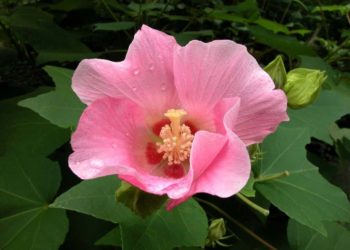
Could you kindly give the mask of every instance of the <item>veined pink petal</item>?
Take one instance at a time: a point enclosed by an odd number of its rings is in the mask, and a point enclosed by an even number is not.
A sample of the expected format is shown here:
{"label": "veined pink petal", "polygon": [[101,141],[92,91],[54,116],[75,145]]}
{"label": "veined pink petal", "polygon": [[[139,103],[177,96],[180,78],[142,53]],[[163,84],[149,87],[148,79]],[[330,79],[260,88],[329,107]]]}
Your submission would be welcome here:
{"label": "veined pink petal", "polygon": [[71,139],[71,144],[74,151],[69,158],[69,166],[76,175],[83,179],[87,179],[114,174],[133,173],[140,170],[138,166],[142,163],[140,148],[147,134],[146,128],[142,123],[145,119],[143,111],[137,105],[126,99],[116,99],[108,97],[97,100],[86,108],[81,117],[78,126]]}
{"label": "veined pink petal", "polygon": [[94,102],[87,107],[80,119],[77,129],[73,135],[71,140],[71,144],[74,151],[69,158],[69,166],[76,175],[83,179],[89,179],[114,174],[147,192],[161,195],[166,194],[170,197],[176,198],[181,197],[189,190],[192,178],[190,174],[180,179],[165,178],[161,176],[157,176],[155,169],[159,166],[147,164],[146,153],[146,145],[150,140],[149,135],[150,131],[146,127],[145,114],[141,108],[136,104],[126,99],[117,99],[106,97]]}
{"label": "veined pink petal", "polygon": [[[190,191],[183,197],[170,201],[167,207],[170,209],[180,203],[197,193],[206,193],[222,197],[229,197],[240,191],[244,186],[249,178],[250,172],[250,159],[245,144],[230,130],[226,128],[226,135],[204,131],[199,131],[195,136],[192,147],[190,162],[193,173],[193,180]],[[234,105],[227,113],[231,114],[229,118],[225,117],[227,121],[233,117],[235,112],[237,115],[239,111],[239,99],[237,99]]]}
{"label": "veined pink petal", "polygon": [[245,46],[233,42],[228,40],[218,40],[206,43],[194,40],[184,47],[177,48],[174,57],[174,66],[175,82],[181,103],[186,110],[190,113],[202,113],[212,109],[222,98],[227,97],[239,96],[238,94],[242,91],[249,82],[247,81],[251,75],[255,73],[255,70],[261,70],[256,61],[247,51]]}
{"label": "veined pink petal", "polygon": [[269,134],[275,131],[275,130],[281,122],[289,120],[286,110],[287,110],[287,99],[283,91],[279,90],[273,90],[272,81],[270,77],[263,71],[255,73],[250,79],[251,83],[247,85],[240,95],[241,100],[239,113],[234,124],[225,124],[232,129],[247,146],[255,143],[259,143]]}
{"label": "veined pink petal", "polygon": [[117,97],[126,97],[132,100],[140,106],[154,114],[163,114],[166,108],[171,107],[175,107],[177,103],[177,97],[174,85],[173,72],[173,51],[178,45],[173,37],[144,25],[135,35],[134,39],[128,50],[125,60],[117,63],[99,59],[95,59],[83,60],[75,71],[73,78],[73,88],[82,101],[89,104],[98,99],[106,96]]}

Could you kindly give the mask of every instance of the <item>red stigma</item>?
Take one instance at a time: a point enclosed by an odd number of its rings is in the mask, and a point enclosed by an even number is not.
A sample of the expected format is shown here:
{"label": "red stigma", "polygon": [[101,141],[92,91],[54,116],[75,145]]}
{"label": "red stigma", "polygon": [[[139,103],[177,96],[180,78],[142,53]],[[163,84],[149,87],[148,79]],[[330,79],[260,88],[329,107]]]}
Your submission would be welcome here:
{"label": "red stigma", "polygon": [[168,124],[169,126],[170,122],[168,119],[163,119],[159,121],[153,125],[152,129],[153,133],[157,135],[158,137],[163,126],[167,125]]}
{"label": "red stigma", "polygon": [[195,134],[198,130],[198,128],[190,121],[187,120],[183,123],[190,128],[192,134]]}
{"label": "red stigma", "polygon": [[146,147],[146,152],[147,162],[150,164],[157,164],[161,162],[163,158],[163,154],[157,152],[156,144],[149,142]]}
{"label": "red stigma", "polygon": [[180,178],[184,176],[185,174],[184,168],[183,165],[179,164],[173,164],[164,167],[164,172],[168,177],[175,178]]}

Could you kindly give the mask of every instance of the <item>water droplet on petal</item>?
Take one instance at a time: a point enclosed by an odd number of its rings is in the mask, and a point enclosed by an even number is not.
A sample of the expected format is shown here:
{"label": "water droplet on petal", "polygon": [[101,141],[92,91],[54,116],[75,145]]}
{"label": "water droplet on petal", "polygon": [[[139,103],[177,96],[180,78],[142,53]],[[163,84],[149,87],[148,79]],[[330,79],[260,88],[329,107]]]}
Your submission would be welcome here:
{"label": "water droplet on petal", "polygon": [[162,84],[161,86],[161,90],[164,91],[168,88],[167,87],[166,84]]}
{"label": "water droplet on petal", "polygon": [[128,133],[124,134],[128,137],[130,136],[130,133],[126,132]]}
{"label": "water droplet on petal", "polygon": [[90,162],[90,164],[96,167],[100,167],[103,166],[104,162],[102,160],[98,159],[92,159]]}
{"label": "water droplet on petal", "polygon": [[133,73],[135,76],[140,74],[140,70],[139,69],[135,69],[133,72]]}
{"label": "water droplet on petal", "polygon": [[136,91],[137,89],[136,85],[135,87],[134,85],[132,88],[133,91]]}
{"label": "water droplet on petal", "polygon": [[152,64],[149,65],[149,70],[152,71],[154,70],[155,66]]}

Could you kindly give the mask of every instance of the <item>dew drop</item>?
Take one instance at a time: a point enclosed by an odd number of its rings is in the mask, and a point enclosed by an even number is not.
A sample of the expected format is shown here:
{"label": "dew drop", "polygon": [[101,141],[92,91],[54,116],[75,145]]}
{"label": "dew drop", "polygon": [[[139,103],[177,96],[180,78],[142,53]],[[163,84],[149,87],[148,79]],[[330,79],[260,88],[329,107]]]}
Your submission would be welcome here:
{"label": "dew drop", "polygon": [[90,164],[94,166],[99,167],[103,166],[104,162],[102,160],[98,159],[92,159],[90,162]]}
{"label": "dew drop", "polygon": [[161,90],[164,91],[167,89],[166,84],[162,84],[161,86]]}
{"label": "dew drop", "polygon": [[135,76],[140,74],[140,70],[139,69],[135,69],[133,72],[133,73]]}
{"label": "dew drop", "polygon": [[134,85],[132,88],[133,91],[136,91],[137,89],[136,85],[135,87]]}
{"label": "dew drop", "polygon": [[152,64],[149,65],[149,70],[152,71],[154,70],[155,66]]}
{"label": "dew drop", "polygon": [[130,133],[126,132],[128,133],[124,134],[128,137],[130,136]]}

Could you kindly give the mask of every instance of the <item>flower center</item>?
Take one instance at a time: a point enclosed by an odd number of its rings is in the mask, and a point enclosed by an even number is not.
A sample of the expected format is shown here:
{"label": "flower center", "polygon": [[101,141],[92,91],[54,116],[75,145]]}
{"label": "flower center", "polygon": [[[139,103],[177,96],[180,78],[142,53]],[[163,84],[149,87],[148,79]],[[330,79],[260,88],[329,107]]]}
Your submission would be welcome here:
{"label": "flower center", "polygon": [[184,110],[180,109],[170,109],[164,114],[170,121],[170,125],[167,124],[162,127],[159,135],[163,142],[161,143],[159,142],[156,144],[158,148],[157,153],[163,153],[163,159],[168,159],[168,165],[179,164],[189,158],[193,139],[194,137],[191,132],[190,128],[184,124],[181,124],[181,118],[187,114]]}

